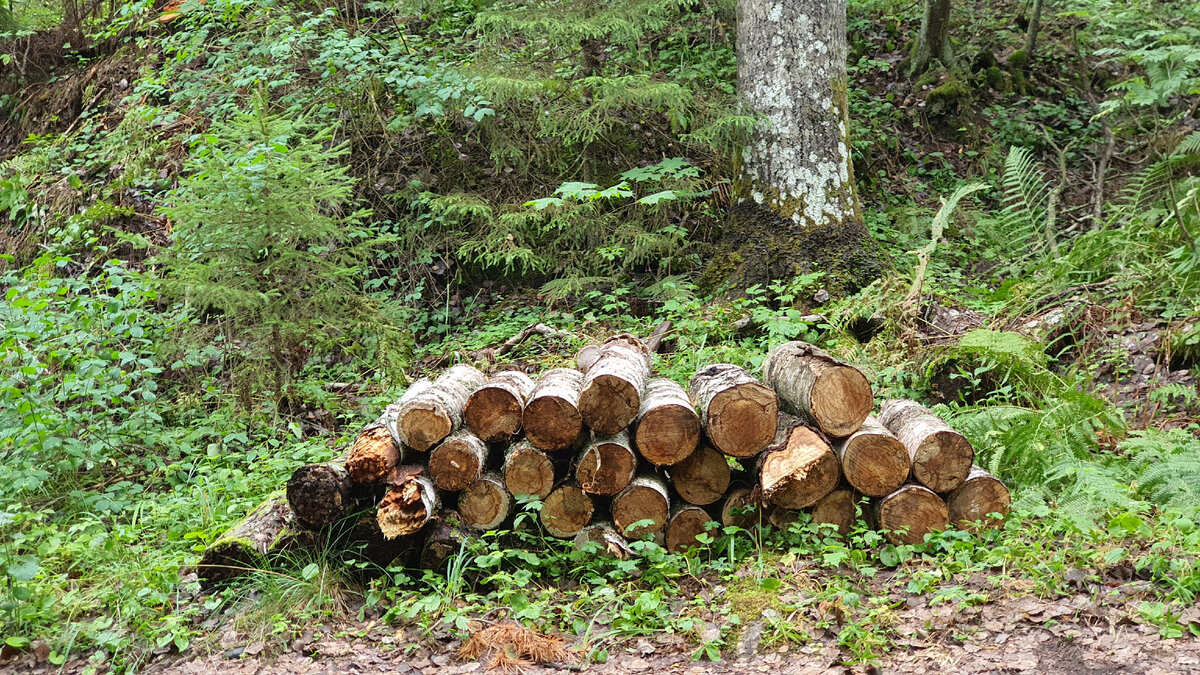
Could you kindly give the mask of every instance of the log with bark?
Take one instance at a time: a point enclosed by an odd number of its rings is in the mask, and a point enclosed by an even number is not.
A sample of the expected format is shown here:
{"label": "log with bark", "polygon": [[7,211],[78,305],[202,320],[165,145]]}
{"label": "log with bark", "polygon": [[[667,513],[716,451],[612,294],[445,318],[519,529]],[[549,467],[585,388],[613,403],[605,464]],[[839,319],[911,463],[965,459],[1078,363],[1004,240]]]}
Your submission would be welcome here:
{"label": "log with bark", "polygon": [[398,442],[421,452],[427,451],[455,431],[462,424],[464,411],[470,394],[486,382],[486,378],[479,370],[468,364],[458,364],[448,369],[434,380],[423,379],[412,385],[397,403],[395,419],[389,419],[389,429]]}
{"label": "log with bark", "polygon": [[529,441],[520,441],[510,446],[506,452],[503,468],[505,485],[511,494],[532,496],[544,500],[552,491],[556,483],[556,465],[547,453],[535,447]]}
{"label": "log with bark", "polygon": [[589,344],[580,349],[577,353],[576,358],[577,368],[581,373],[586,374],[599,357],[600,351],[600,345],[594,344]]}
{"label": "log with bark", "polygon": [[974,449],[965,437],[922,405],[912,401],[884,401],[879,419],[882,424],[901,441],[908,451],[912,468],[912,477],[935,492],[943,493],[951,491],[962,484],[970,470],[974,459]]}
{"label": "log with bark", "polygon": [[466,528],[459,513],[443,509],[431,521],[420,552],[419,565],[422,569],[439,570],[445,567],[450,560],[462,552],[464,542],[470,540],[471,534]]}
{"label": "log with bark", "polygon": [[209,588],[218,583],[264,567],[270,555],[313,546],[317,541],[316,535],[299,524],[284,494],[280,492],[271,496],[206,548],[196,567],[203,586]]}
{"label": "log with bark", "polygon": [[873,497],[880,497],[889,494],[899,488],[907,479],[911,470],[909,453],[906,447],[874,417],[868,416],[859,429],[836,444],[836,450],[840,460],[843,474],[851,485],[862,494]]}
{"label": "log with bark", "polygon": [[698,536],[708,533],[708,524],[713,520],[706,510],[694,505],[682,504],[674,508],[666,526],[666,547],[669,552],[680,552],[694,546],[704,545],[697,540]]}
{"label": "log with bark", "polygon": [[886,538],[894,544],[921,544],[926,534],[938,530],[946,530],[949,524],[949,513],[945,502],[934,492],[925,486],[909,484],[880,499],[876,507],[876,519],[879,529],[883,531]]}
{"label": "log with bark", "polygon": [[777,424],[778,404],[774,391],[756,380],[740,367],[730,364],[714,364],[700,370],[690,379],[689,392],[705,433],[715,448],[733,457],[746,458],[755,456],[769,444],[774,436]]}
{"label": "log with bark", "polygon": [[458,500],[458,509],[462,522],[472,529],[485,531],[497,529],[509,516],[513,509],[514,501],[501,478],[494,474],[486,474],[465,488]]}
{"label": "log with bark", "polygon": [[946,499],[950,521],[960,529],[973,530],[979,528],[975,523],[980,523],[984,528],[997,525],[1001,522],[989,514],[997,513],[1002,517],[1008,514],[1011,507],[1011,496],[1006,486],[986,470],[978,466],[973,466],[963,484],[950,493]]}
{"label": "log with bark", "polygon": [[587,370],[580,393],[578,407],[584,423],[599,434],[611,435],[623,430],[634,420],[640,410],[642,394],[650,377],[652,366],[651,351],[636,337],[629,334],[620,334],[604,340],[599,349],[598,359]]}
{"label": "log with bark", "polygon": [[757,468],[763,502],[785,509],[799,509],[811,506],[837,487],[840,479],[839,461],[823,435],[803,423],[799,418],[782,412],[778,418],[777,431],[772,443],[758,459]]}
{"label": "log with bark", "polygon": [[[295,470],[286,484],[287,500],[299,524],[309,529],[318,530],[330,525],[344,517],[351,503],[350,491],[351,485],[347,470],[342,464],[334,463],[304,465]],[[388,443],[392,439],[384,428]]]}
{"label": "log with bark", "polygon": [[703,506],[717,502],[725,495],[731,481],[731,471],[725,456],[705,444],[699,447],[689,457],[671,466],[667,470],[673,487],[682,499],[691,504]]}
{"label": "log with bark", "polygon": [[857,518],[856,497],[853,490],[843,488],[834,490],[824,497],[813,506],[812,513],[812,522],[819,524],[828,524],[834,526],[839,535],[846,536],[852,529]]}
{"label": "log with bark", "polygon": [[550,535],[559,538],[573,538],[591,521],[594,511],[594,505],[591,498],[577,485],[568,483],[559,486],[546,497],[539,515],[539,520]]}
{"label": "log with bark", "polygon": [[[344,521],[349,524],[349,528],[337,533],[335,540],[335,550],[341,557],[350,559],[358,563],[369,563],[366,576],[373,576],[376,572],[393,564],[407,566],[417,563],[423,544],[423,537],[418,534],[389,538],[384,535],[374,510],[368,510]],[[358,569],[363,566],[355,564],[351,568]],[[336,528],[341,529],[341,523]]]}
{"label": "log with bark", "polygon": [[583,376],[578,370],[558,368],[545,372],[531,394],[524,410],[522,421],[527,440],[540,449],[554,451],[571,447],[582,431],[583,419],[579,410],[580,391],[583,385]]}
{"label": "log with bark", "polygon": [[590,494],[603,495],[615,495],[629,485],[635,475],[637,467],[637,457],[627,429],[611,436],[594,435],[578,458],[576,469],[576,478],[581,489]]}
{"label": "log with bark", "polygon": [[[670,503],[668,487],[661,477],[651,474],[644,474],[635,477],[628,486],[613,498],[611,509],[614,524],[619,532],[630,538],[635,539],[661,531],[665,526],[669,516]],[[630,527],[641,521],[652,521],[635,527]]]}
{"label": "log with bark", "polygon": [[436,446],[429,455],[428,464],[428,473],[437,489],[448,491],[459,491],[478,480],[486,466],[488,454],[488,446],[468,429],[463,428],[453,433]]}
{"label": "log with bark", "polygon": [[874,402],[871,386],[861,371],[835,358],[823,350],[802,341],[792,341],[771,349],[763,363],[764,382],[776,391],[783,409],[815,425],[825,433],[834,437],[847,436],[857,430],[872,410]]}
{"label": "log with bark", "polygon": [[640,408],[634,422],[634,440],[638,450],[645,459],[657,466],[669,466],[685,459],[694,452],[699,441],[701,430],[700,420],[685,390],[671,379],[655,378],[647,384]]}
{"label": "log with bark", "polygon": [[741,485],[737,485],[729,489],[721,506],[721,524],[727,527],[737,527],[747,530],[752,530],[762,522],[762,512],[761,505],[752,487]]}
{"label": "log with bark", "polygon": [[594,544],[600,554],[614,557],[621,560],[629,558],[634,553],[623,536],[619,535],[611,522],[598,522],[587,526],[580,530],[574,539],[574,547],[579,550],[586,550],[589,544]]}
{"label": "log with bark", "polygon": [[405,467],[400,475],[390,485],[387,493],[378,505],[376,516],[381,530],[386,538],[390,539],[415,534],[433,518],[440,502],[436,489],[431,479],[422,473],[421,467]]}
{"label": "log with bark", "polygon": [[472,392],[467,401],[464,414],[467,427],[484,442],[496,442],[510,439],[520,432],[524,406],[534,387],[532,379],[522,371],[508,370],[491,376],[484,385]]}
{"label": "log with bark", "polygon": [[394,421],[398,408],[393,405],[387,407],[381,417],[364,427],[357,436],[348,454],[345,465],[348,475],[354,486],[359,487],[379,486],[384,484],[391,473],[404,459],[403,447],[397,442],[389,429],[390,424]]}

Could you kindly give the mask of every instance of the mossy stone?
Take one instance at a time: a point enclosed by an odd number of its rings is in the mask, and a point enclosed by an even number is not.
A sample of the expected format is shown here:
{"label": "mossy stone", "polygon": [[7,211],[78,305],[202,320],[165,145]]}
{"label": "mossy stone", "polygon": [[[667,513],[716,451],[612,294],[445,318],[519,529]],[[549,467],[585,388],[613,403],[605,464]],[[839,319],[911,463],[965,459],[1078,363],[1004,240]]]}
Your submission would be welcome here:
{"label": "mossy stone", "polygon": [[1017,69],[1021,69],[1027,66],[1029,61],[1027,52],[1024,49],[1020,49],[1013,52],[1010,56],[1008,62],[1010,67]]}
{"label": "mossy stone", "polygon": [[972,99],[972,92],[970,88],[956,77],[952,76],[928,93],[926,100],[926,108],[929,114],[937,116],[956,116],[962,114],[969,109]]}

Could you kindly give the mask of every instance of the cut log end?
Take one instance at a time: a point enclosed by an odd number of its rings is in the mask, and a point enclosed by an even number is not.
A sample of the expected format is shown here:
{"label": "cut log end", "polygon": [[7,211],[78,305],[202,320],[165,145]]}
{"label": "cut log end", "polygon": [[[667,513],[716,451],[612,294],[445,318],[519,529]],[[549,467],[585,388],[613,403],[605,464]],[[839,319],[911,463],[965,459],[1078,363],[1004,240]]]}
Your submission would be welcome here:
{"label": "cut log end", "polygon": [[539,448],[552,451],[570,448],[582,432],[583,420],[577,407],[567,400],[551,396],[544,396],[530,401],[524,412],[523,421],[527,440]]}
{"label": "cut log end", "polygon": [[683,460],[692,454],[699,442],[701,431],[700,420],[690,405],[670,404],[649,409],[639,420],[635,436],[637,448],[645,459],[658,466],[671,466]]}
{"label": "cut log end", "polygon": [[[637,539],[649,534],[657,533],[665,527],[669,514],[670,505],[666,488],[660,479],[653,479],[649,477],[640,477],[613,499],[612,508],[613,521],[619,532],[630,538]],[[651,522],[633,527],[631,526],[641,521]]]}
{"label": "cut log end", "polygon": [[629,443],[627,434],[619,434],[618,436],[596,439],[583,453],[580,457],[576,471],[576,476],[582,490],[591,494],[604,495],[615,495],[629,485],[635,474],[637,463],[637,458]]}
{"label": "cut log end", "polygon": [[823,371],[813,385],[811,396],[812,412],[819,427],[829,435],[839,437],[846,436],[857,430],[868,416],[874,405],[872,389],[868,380],[858,369],[847,366],[837,366]]}
{"label": "cut log end", "polygon": [[919,544],[923,542],[926,534],[939,530],[945,530],[949,525],[949,513],[946,503],[933,491],[923,486],[915,485],[905,485],[895,492],[881,499],[878,508],[879,527],[893,544]]}
{"label": "cut log end", "polygon": [[397,422],[398,430],[401,435],[413,449],[423,452],[427,451],[451,433],[453,429],[453,420],[437,410],[420,408],[410,410]]}
{"label": "cut log end", "polygon": [[441,443],[430,453],[428,465],[429,474],[437,488],[448,491],[460,491],[478,480],[485,466],[488,450],[485,443],[465,429],[449,437]]}
{"label": "cut log end", "polygon": [[632,552],[625,539],[618,534],[611,523],[604,522],[591,524],[581,530],[574,538],[574,545],[576,549],[583,550],[590,545],[596,545],[599,554],[613,557],[622,560],[629,558]]}
{"label": "cut log end", "polygon": [[781,417],[774,443],[760,459],[758,469],[764,501],[774,506],[785,509],[798,509],[810,507],[834,489],[840,481],[840,467],[837,457],[822,436],[811,428],[790,422],[787,417]]}
{"label": "cut log end", "polygon": [[[345,515],[349,500],[349,481],[346,469],[338,464],[317,464],[303,466],[294,471],[286,486],[287,499],[299,523],[309,529],[320,529],[334,523]],[[385,428],[384,433],[390,437]]]}
{"label": "cut log end", "polygon": [[513,499],[501,480],[495,476],[484,476],[467,487],[459,497],[459,512],[464,523],[471,528],[484,531],[496,529],[507,519],[513,507]]}
{"label": "cut log end", "polygon": [[725,456],[706,445],[700,447],[687,458],[673,465],[669,469],[672,485],[681,497],[688,503],[701,506],[715,503],[725,495],[731,479],[731,472]]}
{"label": "cut log end", "polygon": [[843,474],[851,485],[862,494],[874,497],[884,496],[896,490],[903,484],[910,474],[910,459],[908,451],[898,439],[872,419],[868,418],[860,430],[843,441],[839,447]]}
{"label": "cut log end", "polygon": [[555,480],[555,469],[552,461],[545,453],[529,444],[520,444],[512,448],[505,460],[504,473],[505,484],[510,493],[516,495],[526,495],[544,499],[553,491]]}
{"label": "cut log end", "polygon": [[912,472],[914,477],[923,484],[936,492],[942,493],[952,491],[965,481],[974,460],[974,450],[970,443],[957,431],[945,430],[932,433],[918,447],[914,455]]}
{"label": "cut log end", "polygon": [[401,449],[385,426],[380,425],[369,428],[360,433],[353,444],[346,461],[346,468],[350,478],[356,485],[376,485],[382,483],[402,459]]}
{"label": "cut log end", "polygon": [[814,523],[832,525],[840,536],[845,536],[850,533],[856,520],[855,498],[852,490],[838,489],[828,494],[814,505],[812,512],[812,519]]}
{"label": "cut log end", "polygon": [[735,487],[729,491],[722,505],[721,514],[721,521],[724,526],[731,527],[737,527],[747,530],[753,530],[761,521],[761,507],[754,496],[753,490],[748,487]]}
{"label": "cut log end", "polygon": [[539,515],[540,522],[550,535],[559,538],[572,538],[590,522],[594,511],[594,505],[590,497],[577,486],[563,485],[553,491],[546,497]]}
{"label": "cut log end", "polygon": [[[590,378],[580,393],[579,410],[583,422],[590,428],[598,433],[608,435],[614,434],[626,428],[636,418],[641,402],[640,381],[633,382],[615,375],[600,375]],[[598,362],[593,368],[600,368],[604,363]]]}
{"label": "cut log end", "polygon": [[413,534],[420,530],[433,516],[438,503],[434,485],[428,477],[416,475],[408,475],[392,486],[377,507],[377,522],[385,538],[389,540]]}
{"label": "cut log end", "polygon": [[756,456],[772,439],[776,428],[778,411],[776,395],[768,388],[758,383],[745,383],[716,395],[707,408],[707,430],[710,440],[723,452],[738,459]]}
{"label": "cut log end", "polygon": [[697,506],[688,505],[679,509],[671,516],[666,529],[666,546],[669,552],[680,552],[696,546],[703,546],[696,538],[707,533],[708,524],[712,519],[706,511]]}
{"label": "cut log end", "polygon": [[485,386],[472,394],[468,401],[464,416],[468,428],[484,442],[497,442],[513,437],[521,430],[523,404],[511,391],[497,387]]}
{"label": "cut log end", "polygon": [[973,467],[966,481],[946,498],[950,521],[961,529],[970,530],[995,526],[1001,522],[990,514],[1007,515],[1011,507],[1011,496],[1006,486],[988,472],[979,467]]}

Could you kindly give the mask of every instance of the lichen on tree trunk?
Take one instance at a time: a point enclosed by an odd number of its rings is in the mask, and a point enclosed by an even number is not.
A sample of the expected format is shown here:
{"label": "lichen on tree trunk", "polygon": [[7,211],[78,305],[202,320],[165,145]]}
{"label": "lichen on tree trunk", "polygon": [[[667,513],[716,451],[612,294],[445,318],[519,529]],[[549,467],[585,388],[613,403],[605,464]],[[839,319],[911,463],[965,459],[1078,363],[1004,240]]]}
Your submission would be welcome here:
{"label": "lichen on tree trunk", "polygon": [[828,272],[827,285],[836,290],[853,291],[879,274],[881,253],[865,228],[854,184],[849,137],[845,3],[816,0],[741,0],[738,4],[738,87],[744,104],[759,117],[752,139],[740,156],[739,179],[722,247],[726,249],[709,270],[705,280],[716,286],[728,279],[742,287],[817,270]]}

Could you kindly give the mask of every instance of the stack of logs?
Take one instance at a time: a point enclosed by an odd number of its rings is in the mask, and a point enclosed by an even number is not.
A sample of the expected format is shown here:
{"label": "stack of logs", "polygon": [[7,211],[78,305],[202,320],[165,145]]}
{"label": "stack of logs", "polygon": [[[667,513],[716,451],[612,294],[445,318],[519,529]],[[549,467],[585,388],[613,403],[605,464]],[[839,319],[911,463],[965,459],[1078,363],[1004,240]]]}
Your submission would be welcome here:
{"label": "stack of logs", "polygon": [[973,527],[1010,507],[1006,486],[973,463],[974,451],[967,439],[923,406],[911,401],[884,401],[876,418],[871,385],[858,369],[805,342],[789,342],[768,352],[761,381],[736,364],[714,364],[697,371],[687,387],[654,374],[654,351],[635,336],[622,333],[578,353],[578,367],[544,371],[536,382],[523,372],[511,369],[488,376],[469,364],[454,365],[435,379],[422,379],[359,433],[343,462],[301,466],[289,480],[285,494],[275,495],[205,552],[200,575],[212,581],[234,575],[268,553],[345,534],[369,561],[383,565],[408,554],[406,561],[435,566],[457,551],[464,528],[483,532],[505,526],[523,498],[540,500],[539,522],[549,536],[595,543],[620,556],[628,552],[627,539],[652,537],[674,552],[692,546],[717,523],[748,528],[762,523],[785,528],[802,511],[846,534],[857,520],[856,503],[871,498],[864,519],[895,543],[920,543],[931,530]]}

